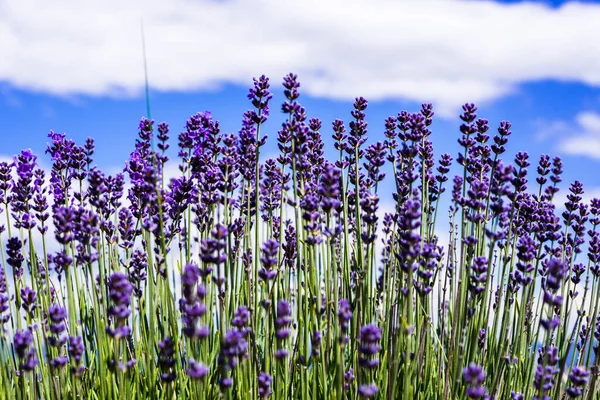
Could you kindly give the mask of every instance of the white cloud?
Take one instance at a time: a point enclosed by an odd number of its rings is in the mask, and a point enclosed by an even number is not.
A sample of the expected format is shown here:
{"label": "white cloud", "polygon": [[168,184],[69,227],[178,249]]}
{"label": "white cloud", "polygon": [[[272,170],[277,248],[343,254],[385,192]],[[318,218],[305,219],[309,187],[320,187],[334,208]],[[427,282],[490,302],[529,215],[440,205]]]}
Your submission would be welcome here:
{"label": "white cloud", "polygon": [[535,131],[534,137],[536,141],[541,142],[548,140],[554,140],[560,137],[570,130],[572,126],[569,122],[560,120],[549,121],[542,119],[538,119],[533,122]]}
{"label": "white cloud", "polygon": [[299,73],[305,93],[330,98],[348,99],[361,94],[371,99],[394,98],[435,102],[438,112],[448,114],[465,101],[486,102],[515,91],[519,83],[544,79],[579,82],[600,87],[600,52],[594,51],[600,31],[600,4],[569,3],[559,8],[525,2],[509,5],[486,1],[309,0],[298,2],[275,0],[144,0],[123,1],[23,0],[0,3],[0,79],[18,87],[60,95],[86,94],[119,96],[140,94],[144,83],[139,21],[144,20],[151,87],[161,90],[212,89],[223,83],[248,85],[250,77],[265,73],[277,80],[290,70]]}
{"label": "white cloud", "polygon": [[539,124],[539,132],[538,137],[547,138],[551,136],[559,139],[557,143],[557,149],[563,153],[571,155],[578,155],[585,156],[596,159],[600,159],[600,114],[592,112],[582,112],[577,114],[572,122],[560,121],[554,121]]}
{"label": "white cloud", "polygon": [[594,158],[600,158],[600,137],[593,135],[587,134],[583,134],[564,140],[562,149],[565,153],[575,155],[582,155]]}
{"label": "white cloud", "polygon": [[579,126],[586,131],[591,132],[600,132],[600,115],[592,112],[584,112],[577,115],[575,119]]}

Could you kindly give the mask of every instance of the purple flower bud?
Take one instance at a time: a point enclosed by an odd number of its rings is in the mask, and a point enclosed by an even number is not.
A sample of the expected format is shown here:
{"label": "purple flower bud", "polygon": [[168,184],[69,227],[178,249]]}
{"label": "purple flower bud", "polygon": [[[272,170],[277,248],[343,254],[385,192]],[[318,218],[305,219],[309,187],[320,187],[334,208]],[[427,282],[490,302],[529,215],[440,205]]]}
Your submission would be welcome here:
{"label": "purple flower bud", "polygon": [[19,366],[20,370],[25,371],[33,371],[38,362],[35,350],[33,346],[31,346],[33,343],[33,337],[32,332],[28,329],[24,329],[24,330],[16,332],[14,338],[14,350],[18,357],[20,361]]}
{"label": "purple flower bud", "polygon": [[534,387],[543,394],[544,393],[549,391],[554,387],[555,381],[555,375],[558,374],[559,370],[556,365],[558,364],[558,349],[551,346],[547,348],[540,348],[538,362],[534,378]]}
{"label": "purple flower bud", "polygon": [[23,310],[27,313],[30,318],[34,317],[35,308],[37,307],[37,295],[30,287],[24,286],[26,287],[21,288],[20,292]]}
{"label": "purple flower bud", "polygon": [[260,259],[262,267],[258,272],[259,278],[264,281],[268,282],[274,279],[277,275],[277,266],[278,262],[277,257],[279,249],[279,241],[272,239],[265,241],[262,250],[262,256]]}
{"label": "purple flower bud", "polygon": [[247,307],[245,306],[239,306],[234,315],[234,317],[231,322],[232,325],[236,327],[240,330],[243,330],[247,325],[249,321],[250,315],[250,314]]}
{"label": "purple flower bud", "polygon": [[55,304],[50,306],[48,310],[48,314],[50,321],[50,330],[53,334],[57,335],[62,333],[66,331],[65,321],[67,317],[66,310],[59,305]]}
{"label": "purple flower bud", "polygon": [[[2,330],[4,325],[11,317],[10,312],[9,298],[7,290],[6,276],[4,269],[0,264],[0,331]],[[8,311],[10,313],[3,314]]]}
{"label": "purple flower bud", "polygon": [[351,368],[349,368],[347,372],[344,375],[344,389],[345,391],[349,391],[350,389],[350,385],[355,379],[354,370]]}
{"label": "purple flower bud", "polygon": [[143,251],[136,249],[131,256],[128,272],[130,282],[134,285],[133,291],[136,297],[141,298],[143,294],[142,288],[143,284],[147,277],[147,270],[148,266],[147,259],[147,255]]}
{"label": "purple flower bud", "polygon": [[346,344],[348,340],[346,335],[349,329],[349,323],[352,316],[352,311],[350,307],[350,304],[347,299],[342,299],[339,301],[338,312],[338,319],[340,326],[341,332],[340,337],[340,341],[342,344]]}
{"label": "purple flower bud", "polygon": [[13,268],[13,272],[18,280],[23,274],[23,270],[22,265],[24,261],[24,258],[21,252],[22,245],[21,240],[17,237],[13,237],[8,239],[6,246],[6,250],[7,258],[6,262]]}
{"label": "purple flower bud", "polygon": [[219,385],[221,389],[221,390],[225,391],[232,387],[233,385],[233,379],[230,377],[225,377],[227,378],[223,378],[219,381]]}
{"label": "purple flower bud", "polygon": [[280,300],[277,305],[277,310],[275,322],[276,333],[275,334],[278,340],[279,349],[276,352],[276,358],[281,359],[287,357],[287,351],[283,348],[284,342],[290,337],[290,332],[288,328],[291,324],[292,321],[291,316],[292,313],[290,305],[286,300]]}
{"label": "purple flower bud", "polygon": [[463,379],[468,386],[465,391],[465,395],[469,398],[473,399],[477,399],[484,398],[487,394],[487,389],[483,385],[486,375],[482,367],[476,364],[471,362],[468,367],[463,370]]}
{"label": "purple flower bud", "polygon": [[258,382],[258,389],[259,395],[261,399],[267,398],[270,396],[271,392],[271,386],[273,379],[270,375],[264,372],[259,373]]}
{"label": "purple flower bud", "polygon": [[322,335],[320,331],[316,331],[312,334],[311,338],[312,352],[313,357],[318,357],[320,354],[320,348],[322,340]]}
{"label": "purple flower bud", "polygon": [[378,391],[378,387],[373,383],[366,385],[362,385],[358,388],[358,392],[361,397],[364,398],[374,398]]}
{"label": "purple flower bud", "polygon": [[282,349],[277,349],[274,354],[275,359],[278,360],[282,360],[288,357],[289,353],[287,349],[281,348]]}
{"label": "purple flower bud", "polygon": [[583,367],[575,366],[569,375],[569,379],[571,386],[567,387],[566,391],[569,397],[574,398],[578,397],[582,395],[584,390],[588,383],[590,372]]}
{"label": "purple flower bud", "polygon": [[361,328],[360,333],[360,344],[358,348],[359,352],[359,365],[363,368],[372,369],[378,367],[379,361],[375,356],[379,353],[380,349],[379,342],[381,338],[381,329],[372,323]]}
{"label": "purple flower bud", "polygon": [[108,278],[109,295],[112,305],[108,307],[108,315],[113,318],[114,324],[114,328],[107,326],[106,330],[109,336],[113,338],[118,339],[128,336],[132,330],[127,325],[127,320],[131,312],[130,308],[131,300],[131,295],[133,291],[133,287],[125,274],[119,272],[115,272]]}
{"label": "purple flower bud", "polygon": [[245,355],[248,349],[248,344],[242,333],[236,329],[232,329],[227,332],[221,344],[221,350],[219,354],[219,363],[225,370],[232,370]]}
{"label": "purple flower bud", "polygon": [[197,379],[202,379],[208,374],[209,370],[204,364],[197,362],[193,359],[190,359],[188,363],[188,369],[186,370],[186,374],[192,379],[199,380]]}
{"label": "purple flower bud", "polygon": [[66,355],[60,355],[50,360],[49,363],[52,368],[63,368],[68,362],[68,356]]}
{"label": "purple flower bud", "polygon": [[176,377],[176,373],[174,369],[176,362],[174,357],[175,353],[175,345],[172,339],[167,336],[164,340],[158,343],[159,353],[158,360],[158,364],[162,371],[161,376],[161,380],[165,382],[172,382]]}

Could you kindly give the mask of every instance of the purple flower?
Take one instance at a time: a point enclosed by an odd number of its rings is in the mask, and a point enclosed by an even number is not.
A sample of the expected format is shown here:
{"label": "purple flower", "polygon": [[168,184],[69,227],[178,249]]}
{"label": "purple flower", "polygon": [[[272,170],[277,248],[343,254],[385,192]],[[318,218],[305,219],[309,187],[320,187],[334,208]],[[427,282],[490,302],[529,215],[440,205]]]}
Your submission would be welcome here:
{"label": "purple flower", "polygon": [[[562,297],[558,293],[562,282],[565,278],[568,271],[563,261],[556,258],[552,258],[545,264],[545,277],[543,287],[543,302],[553,308],[562,306]],[[542,318],[540,320],[540,324],[547,330],[552,330],[558,326],[560,322],[558,315],[554,315],[552,319]]]}
{"label": "purple flower", "polygon": [[8,239],[6,246],[6,251],[7,257],[6,262],[13,268],[13,272],[17,280],[23,275],[23,270],[22,265],[24,261],[24,258],[21,252],[22,245],[21,240],[17,237],[13,237]]}
{"label": "purple flower", "polygon": [[377,212],[379,207],[379,198],[376,194],[371,194],[367,191],[361,195],[360,205],[361,211],[361,220],[366,224],[367,228],[362,233],[362,239],[365,244],[370,244],[374,242],[376,238],[376,233],[369,233],[369,231],[374,231],[374,229],[378,220]]}
{"label": "purple flower", "polygon": [[71,372],[77,377],[81,376],[85,370],[85,366],[82,364],[82,360],[84,349],[83,341],[81,336],[70,336],[69,340],[68,349],[71,362]]}
{"label": "purple flower", "polygon": [[62,272],[66,270],[71,264],[74,260],[64,251],[60,251],[52,255],[49,256],[49,262],[54,263],[54,268],[60,279]]}
{"label": "purple flower", "polygon": [[75,143],[71,140],[65,138],[65,134],[51,132],[47,135],[51,140],[51,144],[48,145],[46,152],[51,154],[52,162],[52,168],[50,182],[51,189],[54,199],[54,204],[53,208],[66,205],[69,201],[71,184],[74,177],[70,170],[73,164],[72,162]]}
{"label": "purple flower", "polygon": [[[3,332],[3,328],[5,323],[9,321],[11,317],[10,311],[9,298],[7,287],[6,276],[4,268],[0,264],[0,332]],[[10,313],[4,314],[7,310]]]}
{"label": "purple flower", "polygon": [[279,249],[279,242],[273,239],[269,239],[263,244],[261,261],[262,267],[258,272],[258,275],[261,280],[268,282],[274,279],[277,275],[277,266],[278,262],[277,257]]}
{"label": "purple flower", "polygon": [[131,300],[131,295],[133,291],[133,287],[125,274],[119,272],[115,272],[108,278],[109,295],[112,305],[108,307],[108,315],[113,318],[114,327],[108,326],[106,328],[108,335],[116,339],[120,339],[129,335],[132,329],[127,324],[127,320],[131,312],[130,308]]}
{"label": "purple flower", "polygon": [[374,398],[378,391],[378,387],[373,383],[366,385],[362,385],[358,388],[358,392],[361,397],[366,398]]}
{"label": "purple flower", "polygon": [[14,165],[13,163],[9,163],[3,160],[0,164],[0,201],[6,206],[10,200],[10,190],[12,186],[11,179],[11,175]]}
{"label": "purple flower", "polygon": [[30,229],[34,227],[35,223],[30,223],[31,216],[29,213],[30,203],[33,197],[34,193],[33,181],[37,158],[30,149],[25,149],[18,155],[14,157],[14,163],[17,174],[17,179],[12,186],[12,194],[10,198],[11,208],[13,212],[12,215],[15,221],[14,224],[16,228],[21,228]]}
{"label": "purple flower", "polygon": [[268,221],[271,216],[273,216],[274,211],[280,207],[281,203],[281,196],[285,181],[289,180],[289,175],[283,176],[280,168],[277,164],[276,160],[272,159],[268,159],[264,165],[264,177],[261,183],[260,190],[260,209],[264,221]]}
{"label": "purple flower", "polygon": [[437,245],[437,237],[433,237],[432,240],[424,243],[421,252],[421,256],[418,265],[417,275],[418,279],[415,283],[415,286],[419,294],[426,295],[431,292],[433,285],[432,279],[443,255],[443,247]]}
{"label": "purple flower", "polygon": [[270,375],[264,372],[259,373],[258,382],[258,389],[259,395],[261,399],[267,398],[270,396],[271,392],[271,386],[273,379]]}
{"label": "purple flower", "polygon": [[161,380],[165,382],[172,382],[176,377],[176,372],[174,368],[176,364],[176,361],[174,357],[175,353],[175,344],[171,338],[168,335],[164,340],[158,343],[159,353],[158,360],[158,364],[162,371],[161,376]]}
{"label": "purple flower", "polygon": [[49,307],[48,311],[48,315],[50,322],[50,330],[53,334],[58,335],[64,333],[66,330],[66,326],[65,321],[67,317],[66,311],[61,305],[54,304]]}
{"label": "purple flower", "polygon": [[380,171],[381,167],[385,164],[386,149],[381,141],[373,144],[366,148],[365,155],[365,159],[369,162],[364,164],[365,168],[368,173],[369,180],[365,183],[369,187],[376,184],[381,181],[385,178],[385,173]]}
{"label": "purple flower", "polygon": [[241,332],[247,333],[249,328],[247,326],[250,318],[250,314],[246,306],[240,306],[236,311],[232,320],[231,323],[234,326]]}
{"label": "purple flower", "polygon": [[[157,146],[163,153],[169,148],[169,144],[167,142],[169,139],[169,128],[167,123],[163,122],[158,124],[158,131],[157,138],[159,142]],[[166,159],[162,161],[164,162],[168,161]]]}
{"label": "purple flower", "polygon": [[358,346],[359,356],[358,358],[359,364],[362,368],[373,369],[379,365],[379,361],[376,357],[380,350],[379,342],[381,338],[381,329],[372,323],[361,328],[360,333],[360,345]]}
{"label": "purple flower", "polygon": [[[367,131],[366,115],[364,111],[368,108],[368,101],[361,97],[355,99],[354,105],[354,109],[351,114],[354,120],[349,123],[350,133],[348,137],[349,148],[346,150],[349,155],[349,160],[350,164],[354,163],[355,149],[360,147],[366,141],[366,137],[364,137]],[[362,152],[359,151],[359,158],[362,157]]]}
{"label": "purple flower", "polygon": [[230,377],[224,377],[226,378],[222,378],[219,382],[219,385],[222,391],[226,391],[227,390],[233,386],[233,379]]}
{"label": "purple flower", "polygon": [[197,362],[193,358],[188,361],[188,368],[185,373],[192,379],[197,380],[202,379],[208,374],[209,370],[204,364]]}
{"label": "purple flower", "polygon": [[296,259],[297,254],[296,243],[296,231],[294,227],[290,222],[288,224],[285,231],[285,242],[283,246],[285,265],[289,270],[293,269]]}
{"label": "purple flower", "polygon": [[479,333],[478,340],[478,344],[479,348],[483,350],[485,348],[487,333],[486,329],[481,329]]}
{"label": "purple flower", "polygon": [[148,266],[146,253],[140,250],[136,249],[131,256],[128,272],[130,282],[134,285],[133,291],[136,297],[141,298],[143,294],[142,290],[142,286],[147,277],[147,270]]}
{"label": "purple flower", "polygon": [[221,346],[217,361],[221,369],[222,378],[220,385],[223,390],[225,390],[231,387],[233,383],[232,379],[229,375],[231,370],[233,370],[238,364],[241,361],[247,357],[248,344],[242,332],[236,329],[231,329],[226,333],[224,338],[221,343]]}
{"label": "purple flower", "polygon": [[133,216],[129,208],[121,208],[118,213],[119,222],[118,229],[120,236],[119,246],[124,249],[128,249],[133,247],[135,237],[138,233],[135,228],[135,225],[133,220]]}
{"label": "purple flower", "polygon": [[574,398],[578,397],[582,395],[585,388],[587,386],[590,375],[590,371],[588,371],[583,367],[579,366],[575,366],[569,375],[569,379],[571,386],[567,387],[566,391],[570,398]]}
{"label": "purple flower", "polygon": [[20,360],[19,367],[21,371],[33,371],[38,362],[35,349],[32,345],[33,343],[33,337],[32,332],[28,329],[24,329],[24,330],[16,332],[14,336],[14,350]]}
{"label": "purple flower", "polygon": [[20,289],[20,291],[22,304],[21,305],[24,311],[28,314],[29,318],[33,318],[34,316],[35,309],[37,306],[37,296],[36,292],[26,286]]}
{"label": "purple flower", "polygon": [[354,370],[351,368],[349,368],[347,372],[344,375],[344,390],[349,392],[351,383],[355,380]]}
{"label": "purple flower", "polygon": [[482,257],[475,257],[473,264],[471,267],[471,271],[469,289],[475,296],[479,295],[485,290],[485,286],[487,279],[488,261],[486,257],[480,256]]}
{"label": "purple flower", "polygon": [[516,264],[517,270],[515,273],[517,278],[516,281],[525,287],[531,283],[533,278],[529,275],[534,271],[533,260],[535,259],[537,247],[535,241],[528,235],[524,235],[519,240],[517,244],[517,256],[519,260]]}
{"label": "purple flower", "polygon": [[314,245],[322,242],[322,237],[320,236],[321,230],[321,214],[319,211],[319,207],[318,197],[313,194],[308,194],[300,201],[300,206],[302,210],[302,217],[305,222],[304,224],[304,228],[307,234],[305,241],[307,245]]}
{"label": "purple flower", "polygon": [[49,361],[49,365],[53,368],[60,368],[58,369],[65,367],[68,362],[68,356],[63,354],[64,355],[61,355],[57,356]]}
{"label": "purple flower", "polygon": [[192,339],[203,339],[209,336],[208,326],[203,325],[199,326],[199,322],[206,312],[206,307],[202,302],[206,293],[206,287],[199,282],[201,271],[198,266],[191,264],[187,264],[184,268],[181,278],[183,298],[180,299],[180,310],[182,313],[182,319],[183,325],[182,332],[188,337]]}
{"label": "purple flower", "polygon": [[219,354],[219,361],[222,366],[229,370],[235,368],[239,361],[245,356],[248,349],[248,344],[242,333],[236,329],[231,329],[226,333],[222,343],[221,344],[221,350]]}
{"label": "purple flower", "polygon": [[253,106],[260,112],[257,114],[252,114],[252,121],[256,124],[264,123],[269,113],[268,104],[273,95],[269,92],[269,79],[264,75],[263,75],[257,79],[253,77],[254,87],[249,90],[248,99],[250,99]]}
{"label": "purple flower", "polygon": [[84,147],[86,155],[86,163],[89,169],[90,165],[91,167],[92,160],[91,156],[94,154],[95,146],[94,140],[92,137],[88,137],[85,141]]}
{"label": "purple flower", "polygon": [[314,357],[318,357],[320,354],[320,348],[322,340],[322,335],[320,331],[314,331],[311,337],[312,353],[313,358]]}
{"label": "purple flower", "polygon": [[340,199],[341,195],[340,189],[341,183],[341,178],[342,174],[340,169],[333,164],[325,162],[320,178],[320,184],[318,188],[318,193],[321,199],[321,207],[324,212],[328,214],[332,210],[336,210],[340,207],[341,201]]}
{"label": "purple flower", "polygon": [[480,399],[486,397],[487,393],[487,389],[483,385],[486,375],[482,367],[472,362],[463,370],[463,379],[467,385],[467,389],[465,390],[465,394],[468,398],[473,399]]}
{"label": "purple flower", "polygon": [[407,272],[414,267],[413,260],[418,256],[421,237],[415,230],[421,226],[421,206],[417,201],[407,200],[403,205],[399,215],[397,226],[398,226],[398,241],[395,255],[403,271]]}
{"label": "purple flower", "polygon": [[[35,212],[35,216],[39,223],[38,230],[41,234],[45,234],[48,229],[46,222],[50,216],[48,212],[47,189],[43,186],[45,179],[45,175],[44,171],[40,169],[36,169],[34,173],[36,178],[34,182],[34,193],[33,203],[31,206],[31,210]],[[22,217],[29,219],[32,215],[28,214]],[[30,222],[25,222],[25,225],[29,226]]]}
{"label": "purple flower", "polygon": [[227,227],[218,223],[211,233],[211,238],[201,241],[200,257],[203,262],[203,269],[201,270],[202,276],[206,278],[210,275],[213,269],[213,265],[219,265],[224,263],[227,259],[227,255],[224,251],[226,247],[226,242],[229,232]]}
{"label": "purple flower", "polygon": [[276,359],[280,360],[287,357],[288,354],[286,349],[283,347],[285,341],[289,338],[290,334],[289,327],[292,321],[291,314],[292,314],[290,304],[285,300],[279,300],[277,306],[277,310],[275,322],[275,326],[276,330],[275,335],[277,339],[279,347],[275,354]]}
{"label": "purple flower", "polygon": [[176,224],[180,219],[183,213],[191,202],[195,194],[194,186],[192,180],[185,177],[178,178],[173,178],[169,184],[169,191],[166,196],[169,207],[169,216]]}
{"label": "purple flower", "polygon": [[66,323],[65,321],[67,317],[66,310],[59,305],[55,304],[50,306],[48,310],[49,328],[51,334],[48,338],[48,344],[53,347],[57,348],[59,354],[50,360],[50,366],[57,368],[61,368],[65,366],[68,361],[68,358],[66,354],[62,354],[62,348],[67,343],[68,337],[66,330]]}
{"label": "purple flower", "polygon": [[350,304],[347,299],[342,299],[339,301],[338,312],[338,319],[340,326],[340,330],[341,330],[339,339],[341,344],[347,344],[348,340],[347,333],[348,333],[350,320],[352,317],[352,311],[350,307]]}
{"label": "purple flower", "polygon": [[542,396],[553,388],[555,383],[555,377],[559,372],[557,365],[559,360],[558,353],[558,348],[551,346],[547,348],[540,348],[539,351],[538,363],[534,378],[534,386],[539,392],[541,396]]}
{"label": "purple flower", "polygon": [[508,137],[513,133],[510,131],[512,124],[508,121],[501,121],[498,130],[497,128],[498,134],[494,136],[494,143],[491,148],[495,155],[499,155],[505,152],[505,146],[508,141]]}
{"label": "purple flower", "polygon": [[68,245],[75,237],[74,231],[76,226],[76,216],[74,207],[66,206],[59,206],[54,208],[53,219],[55,230],[55,237],[58,242],[63,245]]}

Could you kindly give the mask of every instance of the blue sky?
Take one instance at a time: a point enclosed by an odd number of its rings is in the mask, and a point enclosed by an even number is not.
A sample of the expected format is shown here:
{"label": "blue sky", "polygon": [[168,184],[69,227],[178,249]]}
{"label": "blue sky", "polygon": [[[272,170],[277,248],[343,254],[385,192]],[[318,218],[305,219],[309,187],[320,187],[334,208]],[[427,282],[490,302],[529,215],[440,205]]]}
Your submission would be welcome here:
{"label": "blue sky", "polygon": [[323,136],[330,137],[330,122],[336,118],[348,119],[353,97],[362,95],[371,100],[368,115],[371,141],[382,140],[383,119],[404,109],[416,112],[421,102],[432,102],[438,115],[433,126],[436,153],[449,152],[456,155],[460,105],[467,101],[479,104],[479,115],[490,120],[493,131],[504,118],[514,123],[509,152],[528,151],[536,162],[541,153],[562,156],[565,162],[565,180],[581,179],[590,192],[600,195],[600,179],[596,172],[600,162],[600,51],[596,45],[600,30],[600,2],[537,1],[533,2],[506,1],[502,2],[448,0],[440,2],[373,0],[308,0],[301,5],[273,0],[235,1],[134,1],[123,4],[113,0],[95,4],[61,0],[54,2],[0,0],[0,53],[4,55],[0,60],[0,157],[9,156],[28,146],[42,155],[50,128],[80,141],[92,135],[97,143],[96,164],[112,171],[122,166],[133,145],[138,120],[146,114],[139,20],[144,19],[148,57],[152,118],[168,122],[175,138],[190,114],[210,109],[225,131],[237,132],[242,114],[249,106],[246,95],[252,77],[264,73],[271,77],[274,94],[273,117],[265,130],[274,140],[281,118],[277,111],[282,100],[281,77],[290,70],[299,74],[303,104],[310,115],[324,120]]}

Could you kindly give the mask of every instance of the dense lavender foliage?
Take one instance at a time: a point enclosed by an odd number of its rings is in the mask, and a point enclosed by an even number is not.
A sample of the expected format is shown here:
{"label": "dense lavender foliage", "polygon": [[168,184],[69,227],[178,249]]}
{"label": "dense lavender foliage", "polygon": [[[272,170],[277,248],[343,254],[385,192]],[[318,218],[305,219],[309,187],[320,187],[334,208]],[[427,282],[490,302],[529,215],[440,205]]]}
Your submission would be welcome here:
{"label": "dense lavender foliage", "polygon": [[[122,173],[107,175],[94,165],[94,140],[78,145],[61,133],[49,133],[47,153],[53,169],[42,171],[36,155],[25,149],[10,162],[0,162],[1,263],[0,277],[0,399],[67,398],[112,399],[148,398],[253,399],[553,399],[574,398],[597,399],[600,343],[600,199],[583,202],[583,185],[576,181],[569,186],[565,204],[556,204],[563,166],[560,159],[544,155],[537,162],[521,151],[511,160],[503,159],[511,134],[511,124],[503,121],[493,135],[473,104],[465,104],[460,118],[459,155],[435,155],[431,137],[434,108],[427,103],[416,113],[404,111],[385,120],[381,130],[367,138],[367,100],[357,97],[348,123],[338,119],[328,128],[302,108],[296,75],[284,77],[283,125],[270,139],[280,149],[276,158],[264,160],[265,128],[274,101],[268,78],[256,78],[248,96],[253,108],[245,113],[238,134],[224,133],[209,111],[192,116],[177,136],[165,124],[141,119],[135,146]],[[334,149],[326,150],[323,135],[331,135]],[[381,210],[383,202],[394,204],[389,210]]]}

